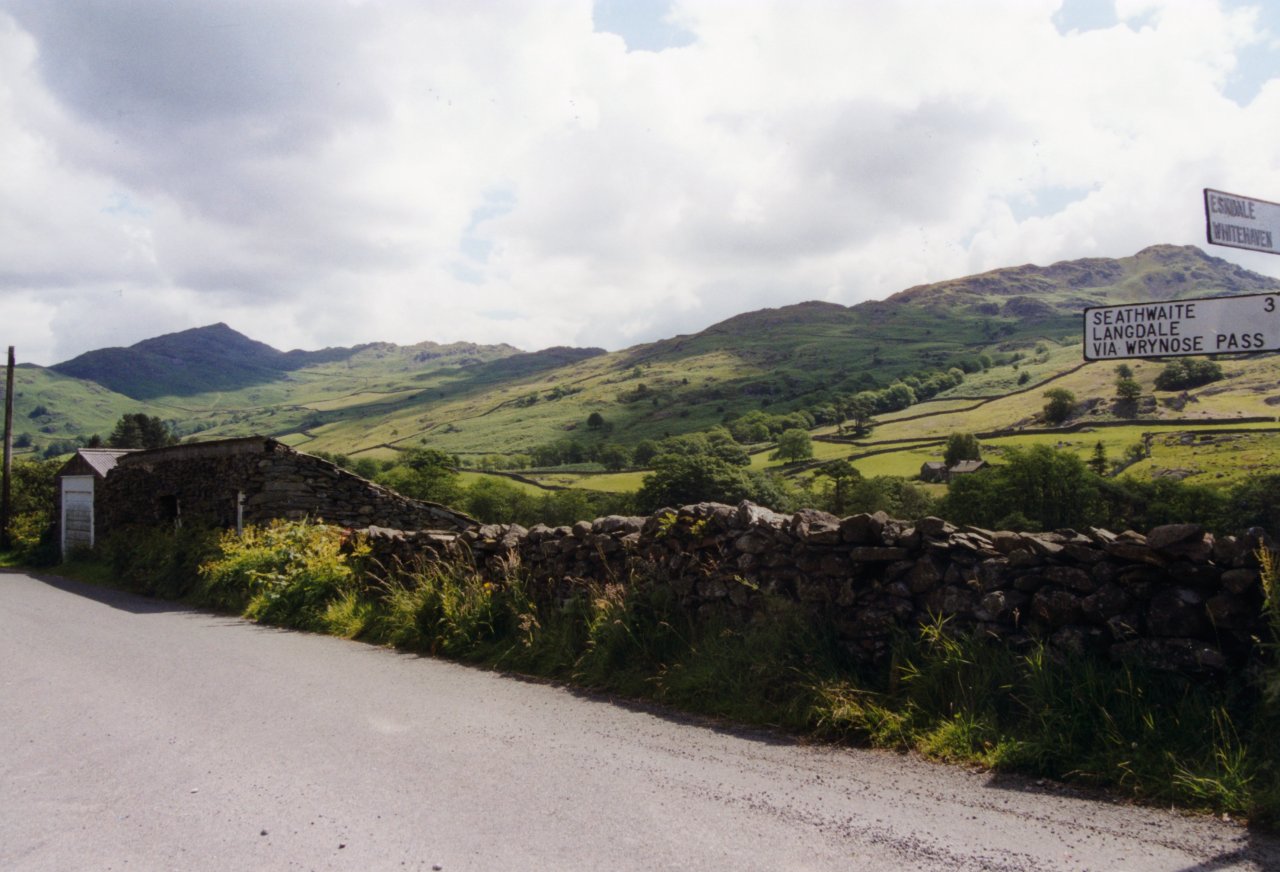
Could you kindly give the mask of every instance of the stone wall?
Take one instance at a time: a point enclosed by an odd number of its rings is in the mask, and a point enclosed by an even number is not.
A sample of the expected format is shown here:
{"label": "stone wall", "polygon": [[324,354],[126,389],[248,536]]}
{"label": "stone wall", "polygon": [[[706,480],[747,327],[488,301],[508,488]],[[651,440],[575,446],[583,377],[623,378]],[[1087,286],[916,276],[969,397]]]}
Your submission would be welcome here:
{"label": "stone wall", "polygon": [[834,623],[843,643],[858,656],[872,660],[886,653],[894,631],[942,615],[958,626],[988,632],[1018,645],[1037,637],[1062,650],[1136,659],[1185,672],[1216,675],[1247,663],[1256,653],[1256,638],[1265,638],[1258,565],[1254,553],[1261,535],[1215,538],[1196,524],[1163,526],[1144,534],[1099,530],[1028,534],[957,527],[935,517],[907,523],[879,514],[840,518],[813,510],[784,516],[746,502],[736,507],[709,503],[664,510],[648,518],[609,517],[561,528],[485,525],[458,534],[368,529],[375,556],[384,568],[443,555],[461,556],[498,576],[505,565],[519,565],[531,580],[535,599],[560,602],[596,583],[646,578],[670,585],[688,610],[750,621],[768,596],[783,597]]}
{"label": "stone wall", "polygon": [[264,524],[275,518],[298,519],[310,518],[352,528],[380,525],[412,530],[426,528],[462,530],[477,522],[438,504],[411,499],[366,480],[327,461],[296,451],[270,438],[252,437],[214,442],[188,444],[124,455],[107,475],[97,502],[104,534],[133,523],[170,523],[179,517],[183,522],[235,527],[238,501],[243,494],[243,523]]}

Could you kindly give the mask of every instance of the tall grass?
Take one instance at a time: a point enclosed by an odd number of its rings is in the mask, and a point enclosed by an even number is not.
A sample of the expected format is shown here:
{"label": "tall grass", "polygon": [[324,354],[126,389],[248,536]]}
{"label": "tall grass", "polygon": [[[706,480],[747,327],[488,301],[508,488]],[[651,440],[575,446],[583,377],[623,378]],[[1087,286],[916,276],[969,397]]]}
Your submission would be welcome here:
{"label": "tall grass", "polygon": [[1263,691],[1256,715],[1254,733],[1267,741],[1260,746],[1263,752],[1261,767],[1264,774],[1258,789],[1257,814],[1262,822],[1273,827],[1280,827],[1280,743],[1274,739],[1280,732],[1280,553],[1263,545],[1256,551],[1264,597],[1264,609],[1268,619],[1271,637],[1267,642],[1271,658],[1261,677]]}
{"label": "tall grass", "polygon": [[1021,653],[994,639],[952,630],[939,620],[896,640],[893,672],[868,684],[836,678],[817,687],[822,701],[816,727],[824,733],[886,747],[912,749],[939,759],[980,763],[996,770],[1014,771],[1120,789],[1130,796],[1240,814],[1255,806],[1254,781],[1262,775],[1261,747],[1265,734],[1251,744],[1236,724],[1249,719],[1251,689],[1243,684],[1217,688],[1170,673],[1083,656],[1064,656],[1036,642]]}

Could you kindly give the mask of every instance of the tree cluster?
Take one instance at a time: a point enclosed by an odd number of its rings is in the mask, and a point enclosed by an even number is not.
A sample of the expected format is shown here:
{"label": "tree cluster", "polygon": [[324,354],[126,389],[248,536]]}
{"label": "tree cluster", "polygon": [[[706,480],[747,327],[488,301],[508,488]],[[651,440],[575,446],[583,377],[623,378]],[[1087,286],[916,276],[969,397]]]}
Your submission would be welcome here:
{"label": "tree cluster", "polygon": [[939,507],[942,516],[953,522],[972,524],[990,529],[1043,530],[1097,526],[1115,530],[1145,530],[1165,524],[1196,521],[1217,532],[1232,533],[1258,526],[1280,536],[1280,473],[1261,476],[1244,481],[1225,491],[1171,479],[1141,480],[1132,477],[1104,478],[1095,471],[1099,465],[1105,466],[1105,453],[1097,450],[1092,461],[1084,462],[1074,453],[1040,445],[1024,449],[1007,449],[1002,463],[984,471],[954,479]]}
{"label": "tree cluster", "polygon": [[745,445],[771,441],[779,437],[783,431],[791,429],[809,430],[818,422],[812,413],[801,411],[786,413],[767,413],[761,410],[753,410],[739,417],[727,422],[725,426],[736,441]]}
{"label": "tree cluster", "polygon": [[177,444],[177,437],[168,424],[160,418],[142,413],[127,413],[120,418],[112,432],[107,439],[107,445],[113,448],[138,449],[152,449]]}
{"label": "tree cluster", "polygon": [[1225,376],[1220,366],[1213,360],[1188,358],[1175,360],[1168,362],[1156,377],[1154,384],[1156,389],[1166,391],[1191,389],[1221,379]]}

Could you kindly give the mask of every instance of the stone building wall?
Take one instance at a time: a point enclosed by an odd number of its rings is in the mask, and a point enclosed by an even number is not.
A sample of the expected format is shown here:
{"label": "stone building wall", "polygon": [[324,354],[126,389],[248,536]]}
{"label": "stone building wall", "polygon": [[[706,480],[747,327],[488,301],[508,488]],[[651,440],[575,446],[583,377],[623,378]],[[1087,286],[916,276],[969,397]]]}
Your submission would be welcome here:
{"label": "stone building wall", "polygon": [[235,527],[238,502],[243,494],[242,521],[246,524],[264,524],[273,519],[314,519],[356,529],[374,524],[412,530],[425,528],[459,530],[475,525],[475,521],[442,505],[411,499],[366,480],[327,461],[296,451],[270,438],[254,437],[183,445],[126,454],[107,475],[99,497],[99,511],[104,534],[134,523],[170,523],[179,517],[183,522]]}
{"label": "stone building wall", "polygon": [[1037,637],[1066,652],[1092,651],[1118,659],[1131,658],[1189,673],[1219,674],[1247,663],[1257,652],[1256,638],[1266,638],[1257,558],[1258,536],[1215,538],[1196,524],[1163,526],[1144,534],[1099,530],[1028,534],[957,527],[935,517],[907,523],[879,514],[840,518],[813,510],[784,516],[746,502],[736,507],[709,503],[664,510],[648,518],[608,517],[561,528],[484,525],[458,534],[367,529],[377,563],[387,568],[449,553],[469,560],[498,579],[505,566],[518,565],[529,577],[534,598],[553,603],[605,582],[668,584],[691,613],[752,620],[768,597],[782,597],[833,623],[847,648],[865,660],[886,654],[894,631],[942,615],[958,627],[975,628],[1019,645]]}

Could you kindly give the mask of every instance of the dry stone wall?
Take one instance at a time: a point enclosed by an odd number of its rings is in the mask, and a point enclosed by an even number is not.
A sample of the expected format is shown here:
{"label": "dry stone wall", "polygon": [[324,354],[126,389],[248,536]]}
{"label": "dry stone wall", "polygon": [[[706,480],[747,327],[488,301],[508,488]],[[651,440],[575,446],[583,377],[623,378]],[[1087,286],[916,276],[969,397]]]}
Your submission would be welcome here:
{"label": "dry stone wall", "polygon": [[811,509],[786,516],[746,502],[736,506],[706,503],[661,511],[650,517],[607,517],[566,527],[485,525],[458,534],[368,529],[375,556],[385,568],[446,555],[463,556],[497,579],[507,566],[519,566],[530,581],[535,598],[554,603],[606,582],[669,584],[684,607],[700,615],[748,620],[763,613],[766,598],[782,597],[833,623],[847,649],[868,660],[885,655],[895,630],[944,616],[954,625],[988,633],[1018,645],[1037,637],[1066,652],[1095,652],[1118,660],[1133,659],[1184,672],[1215,675],[1245,665],[1256,653],[1256,639],[1265,635],[1256,549],[1262,533],[1216,539],[1196,523],[1165,526],[1143,533],[1096,530],[1027,534],[958,527],[936,517],[908,523],[879,514],[840,518]]}

